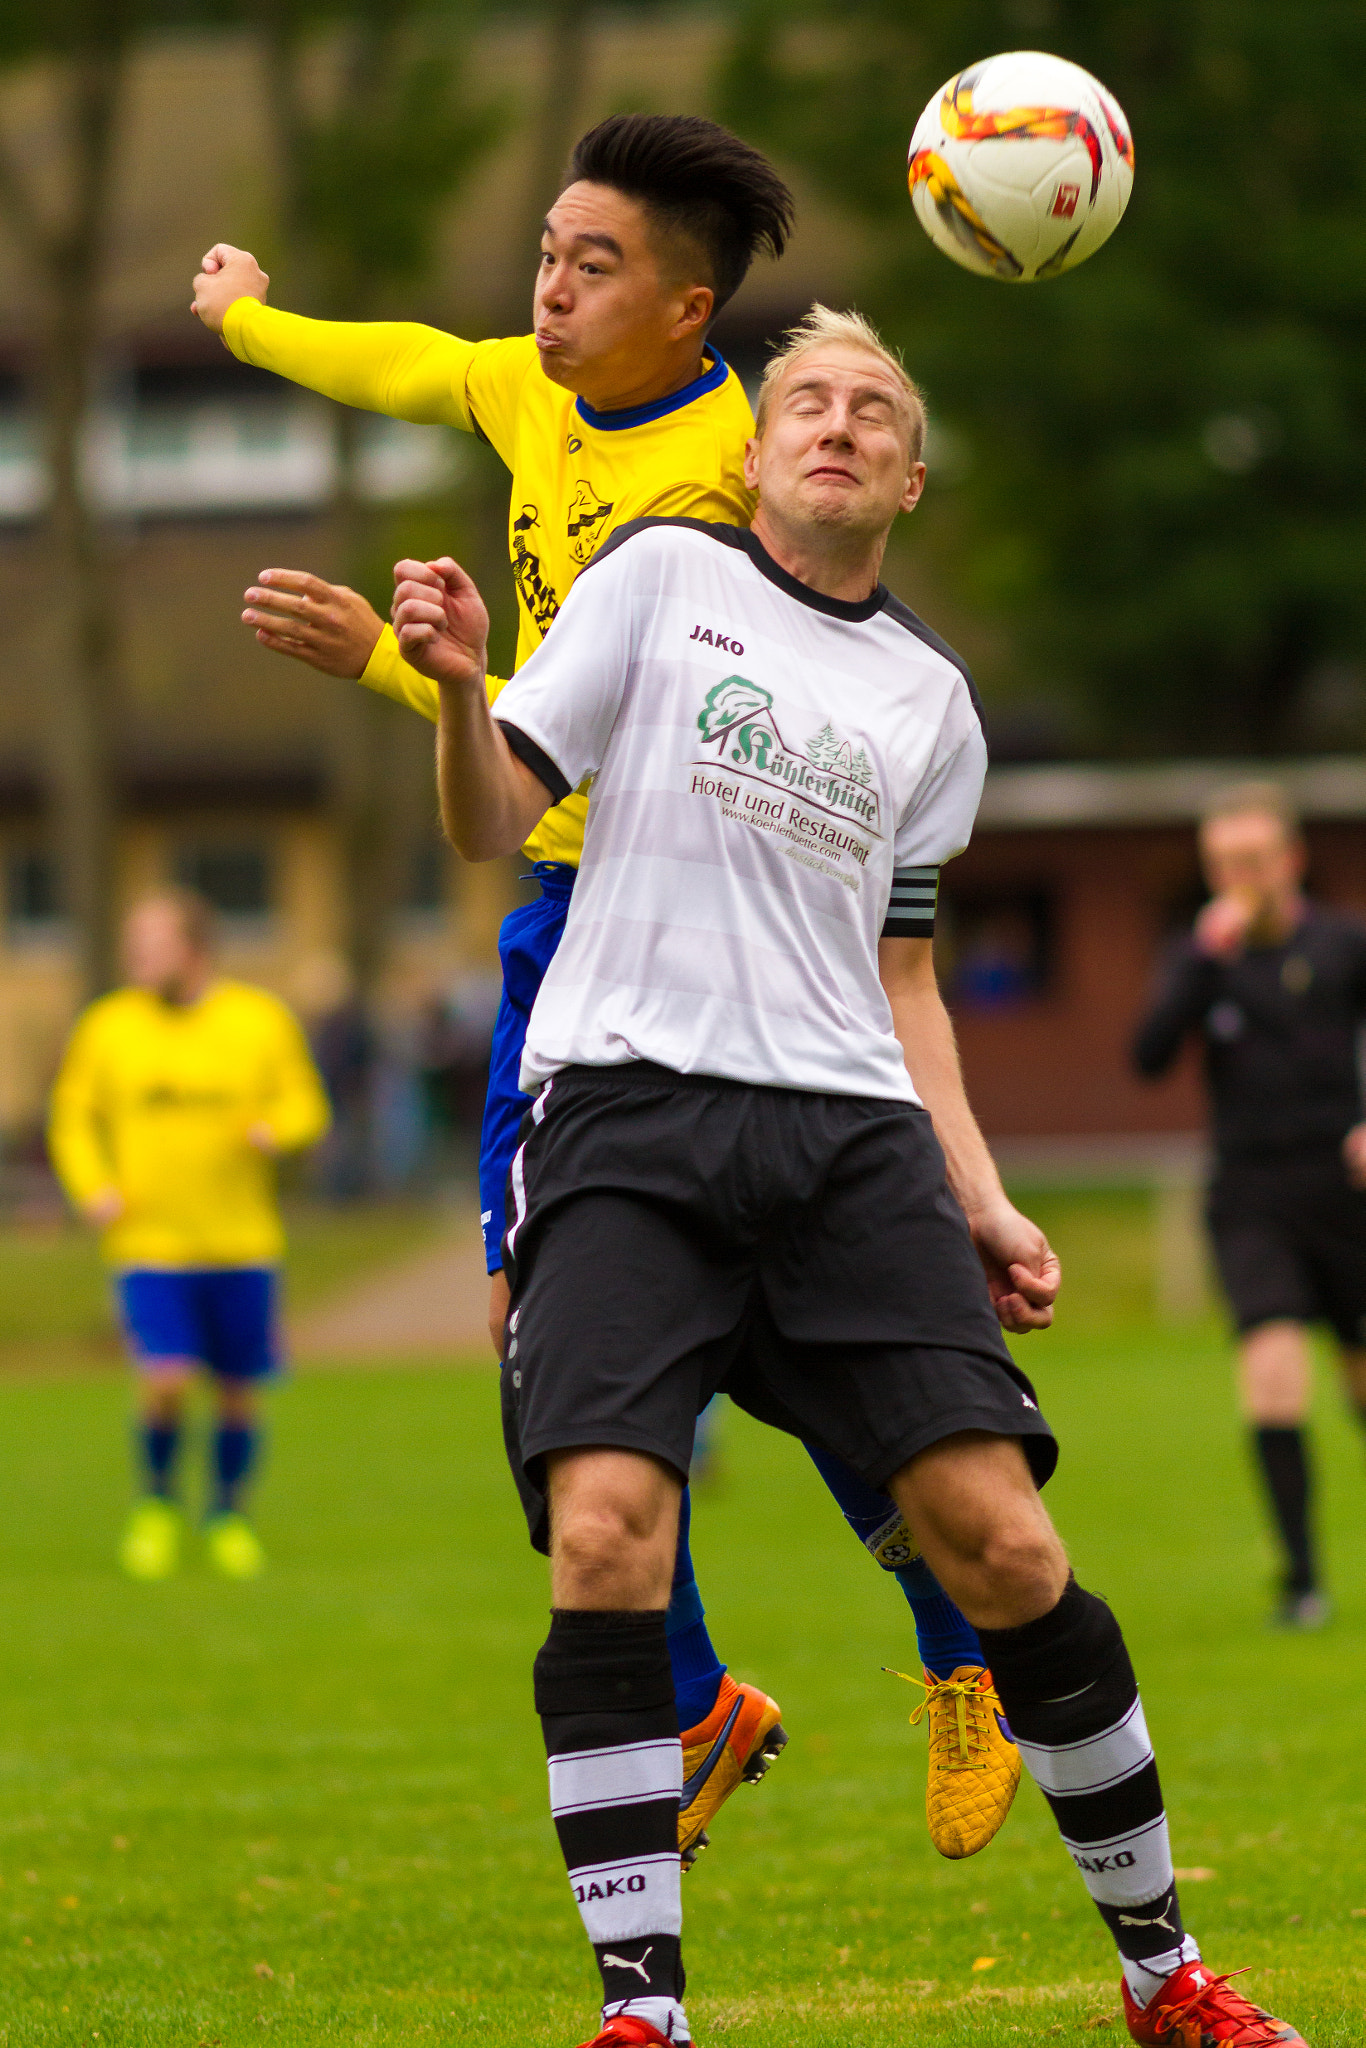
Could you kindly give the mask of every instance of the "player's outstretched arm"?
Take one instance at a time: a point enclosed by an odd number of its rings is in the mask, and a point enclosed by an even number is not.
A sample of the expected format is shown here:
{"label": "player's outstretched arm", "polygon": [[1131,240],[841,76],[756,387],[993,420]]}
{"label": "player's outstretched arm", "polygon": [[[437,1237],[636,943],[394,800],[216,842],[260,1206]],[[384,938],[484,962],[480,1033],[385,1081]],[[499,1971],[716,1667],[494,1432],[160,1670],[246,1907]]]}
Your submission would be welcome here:
{"label": "player's outstretched arm", "polygon": [[238,358],[351,406],[422,424],[444,424],[475,431],[464,386],[476,345],[418,323],[319,321],[267,306],[269,279],[250,252],[219,242],[206,253],[194,283],[193,312]]}
{"label": "player's outstretched arm", "polygon": [[514,754],[492,714],[486,692],[487,613],[474,581],[448,556],[430,564],[407,560],[396,563],[393,621],[403,657],[440,687],[437,751],[437,771],[443,826],[452,844],[467,860],[482,861],[516,852],[553,801],[551,789]]}
{"label": "player's outstretched arm", "polygon": [[1060,1264],[1043,1233],[1011,1204],[967,1099],[950,1018],[938,990],[930,939],[890,938],[879,942],[879,972],[909,1071],[945,1154],[950,1186],[963,1209],[986,1274],[993,1305],[1004,1328],[1017,1334],[1049,1326],[1061,1279]]}

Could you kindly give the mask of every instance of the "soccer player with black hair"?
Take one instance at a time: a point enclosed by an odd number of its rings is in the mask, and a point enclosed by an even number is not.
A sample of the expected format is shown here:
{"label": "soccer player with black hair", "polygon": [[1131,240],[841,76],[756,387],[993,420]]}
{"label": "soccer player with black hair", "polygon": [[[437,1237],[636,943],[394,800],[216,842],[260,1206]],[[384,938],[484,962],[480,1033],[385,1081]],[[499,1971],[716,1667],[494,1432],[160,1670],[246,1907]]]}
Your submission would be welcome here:
{"label": "soccer player with black hair", "polygon": [[1312,1389],[1311,1325],[1324,1322],[1333,1330],[1348,1396],[1366,1424],[1366,1139],[1359,1048],[1366,1011],[1366,929],[1358,919],[1312,904],[1302,893],[1306,856],[1299,825],[1283,789],[1257,781],[1216,792],[1201,823],[1198,847],[1212,896],[1166,965],[1159,990],[1135,1037],[1134,1058],[1141,1073],[1154,1077],[1167,1071],[1190,1036],[1200,1041],[1213,1116],[1215,1168],[1208,1196],[1208,1221],[1216,1259],[1238,1332],[1242,1405],[1285,1559],[1275,1619],[1287,1629],[1315,1629],[1327,1620],[1311,1516],[1311,1470],[1305,1435]]}
{"label": "soccer player with black hair", "polygon": [[[268,280],[248,253],[217,244],[195,281],[195,309],[238,356],[356,406],[475,432],[492,444],[512,472],[509,543],[519,605],[518,668],[539,645],[578,575],[607,537],[638,517],[683,515],[745,525],[754,506],[742,469],[752,418],[742,387],[706,335],[757,254],[781,255],[792,227],[792,196],[764,156],[714,122],[692,116],[617,115],[578,142],[565,185],[546,217],[531,334],[473,344],[428,327],[402,323],[341,324],[302,319],[264,304]],[[929,1828],[942,1854],[959,1857],[981,1848],[1004,1819],[1018,1781],[1019,1757],[991,1714],[958,1712],[964,1690],[987,1699],[991,1685],[974,1632],[917,1554],[896,1505],[818,1449],[812,1455],[860,1541],[898,1579],[914,1613],[930,1718]],[[479,1170],[495,1345],[502,1351],[507,1295],[502,1253],[508,1171],[527,1101],[518,1084],[526,1020],[564,927],[581,853],[586,798],[570,790],[531,828],[524,848],[540,884],[539,900],[510,914],[499,938],[505,985],[493,1046]],[[686,1493],[669,1632],[687,1759],[681,1837],[691,1855],[712,1814],[744,1778],[758,1778],[784,1739],[775,1702],[729,1678],[710,1641],[689,1554]],[[249,592],[245,618],[264,645],[380,690],[435,719],[439,697],[362,598],[294,571],[269,570]]]}
{"label": "soccer player with black hair", "polygon": [[603,1984],[600,2048],[687,2042],[675,1812],[682,1776],[664,1621],[680,1497],[697,1410],[721,1386],[756,1417],[814,1443],[894,1498],[940,1581],[978,1627],[1002,1707],[1122,1959],[1124,2016],[1137,2042],[1302,2048],[1300,2036],[1208,1971],[1182,1925],[1157,1767],[1124,1638],[1110,1607],[1078,1585],[1040,1498],[1058,1447],[1000,1333],[1047,1323],[1060,1276],[1044,1235],[1010,1204],[969,1108],[931,958],[937,872],[968,841],[986,769],[979,705],[962,662],[878,581],[889,527],[921,492],[919,393],[866,323],[819,309],[769,367],[745,472],[760,501],[751,529],[687,519],[641,521],[617,534],[568,596],[555,630],[490,710],[483,682],[487,617],[474,585],[452,561],[399,564],[394,617],[401,645],[441,685],[438,772],[446,830],[469,859],[506,854],[563,793],[592,777],[581,879],[528,1028],[522,1080],[535,1097],[514,1164],[504,1416],[509,1452],[534,1544],[551,1555],[552,1621],[534,1675],[559,1842]]}

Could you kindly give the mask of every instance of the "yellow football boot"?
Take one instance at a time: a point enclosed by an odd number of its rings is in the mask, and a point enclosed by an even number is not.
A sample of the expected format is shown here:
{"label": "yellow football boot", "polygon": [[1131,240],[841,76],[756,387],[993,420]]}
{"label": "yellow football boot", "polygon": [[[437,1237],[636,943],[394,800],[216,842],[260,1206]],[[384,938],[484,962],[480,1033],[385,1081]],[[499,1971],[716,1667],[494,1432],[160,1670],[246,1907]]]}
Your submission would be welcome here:
{"label": "yellow football boot", "polygon": [[205,1543],[210,1564],[222,1576],[236,1580],[248,1580],[259,1576],[266,1566],[266,1556],[255,1531],[244,1517],[234,1511],[213,1515],[205,1525]]}
{"label": "yellow football boot", "polygon": [[125,1527],[119,1549],[119,1564],[128,1576],[144,1582],[154,1582],[170,1577],[178,1569],[183,1525],[182,1513],[174,1503],[160,1496],[151,1495],[136,1501]]}
{"label": "yellow football boot", "polygon": [[926,1793],[927,1823],[931,1841],[942,1856],[957,1860],[977,1854],[993,1838],[1007,1816],[1021,1777],[1019,1750],[1009,1735],[989,1671],[980,1665],[963,1665],[942,1681],[926,1668],[923,1681],[901,1672],[891,1673],[923,1688],[926,1696],[909,1717],[912,1727],[926,1717],[929,1737],[929,1765]]}
{"label": "yellow football boot", "polygon": [[777,1703],[753,1686],[737,1682],[723,1674],[716,1704],[704,1721],[682,1733],[683,1781],[678,1828],[683,1870],[690,1868],[699,1850],[708,1845],[706,1826],[740,1783],[758,1783],[789,1740],[782,1727]]}

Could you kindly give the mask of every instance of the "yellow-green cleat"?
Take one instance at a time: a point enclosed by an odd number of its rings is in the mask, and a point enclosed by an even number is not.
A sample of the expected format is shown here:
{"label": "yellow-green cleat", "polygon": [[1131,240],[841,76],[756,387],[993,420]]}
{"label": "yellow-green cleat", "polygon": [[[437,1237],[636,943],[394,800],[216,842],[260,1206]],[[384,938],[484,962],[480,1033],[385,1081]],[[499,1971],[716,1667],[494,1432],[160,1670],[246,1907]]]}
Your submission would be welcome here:
{"label": "yellow-green cleat", "polygon": [[128,1576],[143,1582],[159,1581],[172,1576],[179,1566],[183,1524],[181,1512],[173,1502],[158,1496],[147,1496],[137,1502],[130,1513],[119,1547],[119,1563]]}
{"label": "yellow-green cleat", "polygon": [[266,1558],[262,1545],[248,1521],[242,1515],[230,1512],[213,1515],[205,1525],[205,1538],[209,1562],[220,1575],[235,1580],[247,1580],[259,1576],[265,1568]]}
{"label": "yellow-green cleat", "polygon": [[996,1834],[1010,1810],[1021,1776],[1021,1758],[1002,1714],[989,1670],[979,1665],[963,1665],[942,1681],[926,1668],[923,1681],[901,1672],[890,1673],[921,1687],[926,1696],[909,1717],[913,1727],[924,1717],[928,1723],[930,1759],[926,1795],[927,1824],[932,1843],[942,1856],[956,1860],[977,1854]]}

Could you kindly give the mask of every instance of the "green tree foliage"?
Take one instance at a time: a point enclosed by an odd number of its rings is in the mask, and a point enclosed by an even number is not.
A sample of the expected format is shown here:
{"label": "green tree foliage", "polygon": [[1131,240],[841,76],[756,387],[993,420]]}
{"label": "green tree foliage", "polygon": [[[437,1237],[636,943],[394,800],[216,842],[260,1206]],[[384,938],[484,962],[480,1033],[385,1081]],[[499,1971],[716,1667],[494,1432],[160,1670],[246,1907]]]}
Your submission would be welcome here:
{"label": "green tree foliage", "polygon": [[[1134,754],[1169,749],[1253,752],[1366,738],[1366,11],[1335,0],[969,0],[950,9],[908,8],[903,0],[815,0],[802,11],[760,0],[736,36],[720,97],[728,118],[797,163],[873,227],[878,253],[868,304],[921,376],[958,456],[952,571],[955,599],[1004,624],[1017,674],[1064,702],[1081,743]],[[908,207],[904,168],[909,131],[933,90],[972,60],[1017,47],[1045,48],[1084,64],[1118,94],[1134,127],[1137,167],[1132,205],[1112,242],[1078,272],[1043,284],[1013,287],[960,272],[929,245]]]}
{"label": "green tree foliage", "polygon": [[[422,282],[430,270],[437,235],[448,204],[502,130],[505,111],[497,102],[468,95],[464,55],[479,9],[463,0],[355,0],[320,11],[291,0],[258,0],[253,12],[260,27],[282,161],[281,216],[288,253],[302,268],[318,311],[337,317],[370,317],[392,287]],[[330,89],[319,90],[319,74],[330,79]]]}

